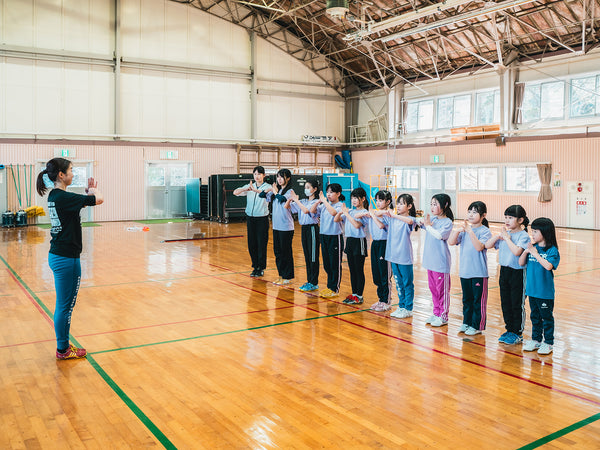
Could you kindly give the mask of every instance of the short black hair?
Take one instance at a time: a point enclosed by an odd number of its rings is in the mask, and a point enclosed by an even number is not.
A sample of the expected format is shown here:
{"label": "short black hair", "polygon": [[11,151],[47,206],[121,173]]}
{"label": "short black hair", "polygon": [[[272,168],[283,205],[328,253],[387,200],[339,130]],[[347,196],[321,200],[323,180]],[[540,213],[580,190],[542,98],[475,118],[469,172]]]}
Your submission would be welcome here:
{"label": "short black hair", "polygon": [[264,175],[265,174],[265,170],[263,166],[257,166],[253,169],[252,173],[256,172],[260,173]]}

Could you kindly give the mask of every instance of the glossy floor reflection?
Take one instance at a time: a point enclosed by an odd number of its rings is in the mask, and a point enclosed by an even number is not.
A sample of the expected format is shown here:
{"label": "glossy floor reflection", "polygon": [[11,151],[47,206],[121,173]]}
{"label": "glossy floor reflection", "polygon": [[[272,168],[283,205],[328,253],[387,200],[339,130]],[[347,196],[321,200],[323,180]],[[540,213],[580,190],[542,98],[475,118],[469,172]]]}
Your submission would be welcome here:
{"label": "glossy floor reflection", "polygon": [[[415,317],[401,320],[365,310],[376,299],[367,259],[365,303],[361,308],[340,304],[350,290],[349,273],[344,262],[341,297],[329,301],[297,290],[305,281],[299,228],[294,239],[296,278],[291,286],[279,287],[272,283],[277,277],[271,246],[264,278],[249,278],[250,266],[246,249],[245,224],[189,223],[151,224],[149,232],[127,232],[127,223],[106,223],[84,230],[83,277],[72,323],[72,337],[90,352],[88,360],[56,362],[51,317],[54,306],[53,276],[47,264],[50,232],[38,228],[0,229],[0,448],[106,447],[249,448],[466,448],[517,448],[533,443],[551,448],[600,448],[600,307],[600,231],[558,230],[561,264],[556,274],[556,341],[553,355],[543,357],[498,343],[497,338],[504,331],[500,308],[495,251],[489,253],[490,279],[487,331],[471,339],[458,332],[463,313],[457,263],[453,263],[450,324],[434,330],[424,323],[432,312],[426,276],[417,257],[415,268]],[[169,242],[160,241],[192,237],[200,231],[213,238],[243,235],[238,238]],[[424,232],[414,234],[415,254],[419,256]],[[532,331],[528,318],[525,335]]]}

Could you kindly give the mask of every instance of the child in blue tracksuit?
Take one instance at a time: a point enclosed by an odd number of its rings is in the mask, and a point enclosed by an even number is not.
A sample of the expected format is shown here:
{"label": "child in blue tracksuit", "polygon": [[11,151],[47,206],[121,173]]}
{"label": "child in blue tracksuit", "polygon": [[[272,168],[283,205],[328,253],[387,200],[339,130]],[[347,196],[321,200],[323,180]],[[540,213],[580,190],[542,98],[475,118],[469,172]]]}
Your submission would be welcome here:
{"label": "child in blue tracksuit", "polygon": [[501,233],[491,238],[486,244],[486,248],[495,248],[499,250],[498,259],[500,266],[499,286],[502,311],[506,330],[499,338],[499,342],[511,345],[522,343],[522,336],[525,318],[525,301],[524,288],[525,272],[524,267],[519,264],[519,257],[528,246],[530,239],[527,233],[527,227],[529,220],[523,207],[519,205],[511,205],[504,212],[505,218]]}
{"label": "child in blue tracksuit", "polygon": [[447,241],[452,230],[454,217],[451,208],[451,198],[446,194],[441,193],[433,196],[431,200],[431,210],[432,218],[428,213],[423,223],[427,232],[425,239],[422,261],[422,267],[427,269],[429,286],[432,296],[433,314],[426,322],[435,327],[447,325],[450,302],[450,277],[451,257]]}
{"label": "child in blue tracksuit", "polygon": [[366,191],[360,187],[355,189],[351,193],[351,203],[354,208],[350,211],[344,203],[340,212],[336,215],[335,221],[340,221],[345,223],[345,238],[346,236],[345,248],[351,280],[352,294],[348,295],[343,302],[345,304],[362,304],[365,282],[364,265],[367,254],[367,247],[366,232],[368,221],[364,216],[368,213],[368,202],[366,198]]}
{"label": "child in blue tracksuit", "polygon": [[388,227],[388,231],[385,258],[391,265],[399,301],[398,308],[389,315],[396,318],[407,318],[412,316],[414,296],[413,253],[412,243],[410,238],[411,232],[417,229],[416,220],[416,211],[413,198],[410,194],[402,194],[397,198],[396,211],[388,210],[383,214],[378,211],[379,219]]}
{"label": "child in blue tracksuit", "polygon": [[301,226],[301,238],[305,261],[307,277],[307,282],[299,287],[300,291],[307,292],[318,290],[320,237],[319,239],[319,217],[318,213],[311,213],[310,209],[313,205],[318,204],[320,191],[319,187],[319,183],[317,179],[308,179],[304,185],[304,191],[307,198],[299,199],[298,195],[292,193],[285,206],[298,215],[298,221]]}
{"label": "child in blue tracksuit", "polygon": [[486,315],[488,291],[488,270],[485,244],[492,236],[486,217],[487,208],[484,202],[476,201],[468,206],[467,218],[459,229],[453,230],[448,240],[448,245],[460,245],[460,266],[459,273],[463,294],[462,298],[463,304],[463,323],[460,328],[459,332],[463,332],[470,337],[481,333],[486,328]]}
{"label": "child in blue tracksuit", "polygon": [[525,292],[530,301],[532,329],[532,340],[527,341],[523,347],[524,351],[536,351],[541,355],[547,355],[553,351],[554,337],[554,322],[553,311],[555,294],[553,270],[558,267],[560,260],[554,225],[549,218],[538,218],[531,223],[532,233],[532,241],[519,257],[519,264],[527,266]]}

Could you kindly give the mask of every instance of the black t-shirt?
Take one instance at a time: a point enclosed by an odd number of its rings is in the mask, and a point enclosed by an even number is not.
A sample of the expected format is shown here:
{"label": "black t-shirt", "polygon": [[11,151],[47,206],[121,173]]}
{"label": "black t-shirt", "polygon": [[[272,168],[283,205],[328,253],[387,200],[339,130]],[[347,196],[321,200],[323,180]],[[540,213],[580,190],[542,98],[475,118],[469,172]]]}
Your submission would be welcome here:
{"label": "black t-shirt", "polygon": [[65,191],[61,189],[54,189],[49,193],[48,200],[48,206],[51,223],[51,232],[52,239],[50,243],[50,253],[60,256],[71,258],[79,258],[82,248],[82,231],[80,219],[80,210],[86,206],[93,206],[97,203],[94,195],[83,195]]}

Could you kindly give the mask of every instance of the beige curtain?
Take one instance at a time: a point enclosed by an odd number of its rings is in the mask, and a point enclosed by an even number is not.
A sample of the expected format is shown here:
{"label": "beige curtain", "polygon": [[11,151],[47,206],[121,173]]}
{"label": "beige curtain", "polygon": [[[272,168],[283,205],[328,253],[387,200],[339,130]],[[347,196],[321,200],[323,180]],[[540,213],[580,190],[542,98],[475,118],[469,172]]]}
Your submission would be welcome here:
{"label": "beige curtain", "polygon": [[407,101],[402,101],[401,104],[401,118],[402,130],[402,134],[406,134],[407,119],[408,103]]}
{"label": "beige curtain", "polygon": [[538,198],[538,202],[550,202],[552,199],[552,194],[550,186],[551,179],[552,173],[552,164],[537,164],[537,168],[538,174],[541,184],[541,186]]}
{"label": "beige curtain", "polygon": [[525,85],[524,83],[515,83],[514,88],[514,100],[513,123],[516,124],[522,124],[523,120],[522,107],[524,95]]}

